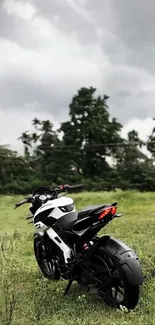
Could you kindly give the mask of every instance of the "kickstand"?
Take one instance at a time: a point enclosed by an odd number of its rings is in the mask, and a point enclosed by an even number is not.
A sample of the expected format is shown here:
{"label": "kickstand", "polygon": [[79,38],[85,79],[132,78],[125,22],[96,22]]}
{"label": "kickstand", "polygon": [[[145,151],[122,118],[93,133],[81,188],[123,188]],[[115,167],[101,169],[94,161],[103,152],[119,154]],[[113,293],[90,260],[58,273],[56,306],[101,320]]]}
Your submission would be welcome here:
{"label": "kickstand", "polygon": [[70,279],[64,293],[65,296],[69,291],[72,284],[73,280]]}

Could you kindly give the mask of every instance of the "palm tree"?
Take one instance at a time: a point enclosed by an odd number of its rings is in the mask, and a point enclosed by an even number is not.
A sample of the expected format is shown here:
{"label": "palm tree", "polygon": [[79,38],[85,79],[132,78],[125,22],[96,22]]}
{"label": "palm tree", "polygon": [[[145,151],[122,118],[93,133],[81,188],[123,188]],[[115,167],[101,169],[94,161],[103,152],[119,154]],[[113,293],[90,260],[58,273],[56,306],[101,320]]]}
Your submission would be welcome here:
{"label": "palm tree", "polygon": [[38,118],[34,118],[32,122],[33,122],[32,125],[35,126],[35,129],[39,129],[36,127],[41,124],[40,120]]}
{"label": "palm tree", "polygon": [[35,143],[36,143],[40,137],[42,135],[38,135],[35,133],[34,132],[31,136],[31,138],[34,144]]}
{"label": "palm tree", "polygon": [[53,125],[49,120],[44,120],[41,122],[42,126],[42,131],[45,133],[52,133],[52,129]]}
{"label": "palm tree", "polygon": [[20,140],[21,140],[24,145],[24,150],[25,156],[29,157],[27,156],[29,156],[29,152],[28,147],[32,147],[31,143],[32,139],[31,135],[27,133],[29,132],[27,131],[23,132],[22,135],[17,139]]}
{"label": "palm tree", "polygon": [[32,139],[30,134],[28,134],[28,131],[23,132],[22,135],[17,139],[20,140],[21,140],[24,145],[29,146],[31,147],[31,143]]}

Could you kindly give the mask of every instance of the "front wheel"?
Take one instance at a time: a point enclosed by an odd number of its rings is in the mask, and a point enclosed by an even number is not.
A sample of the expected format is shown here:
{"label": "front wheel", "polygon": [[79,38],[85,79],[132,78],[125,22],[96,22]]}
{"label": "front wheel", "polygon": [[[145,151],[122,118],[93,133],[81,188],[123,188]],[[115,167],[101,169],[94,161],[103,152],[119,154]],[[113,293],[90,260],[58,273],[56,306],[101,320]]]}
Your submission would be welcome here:
{"label": "front wheel", "polygon": [[99,248],[92,257],[91,262],[91,268],[93,271],[96,282],[96,287],[99,295],[104,301],[107,304],[118,308],[125,307],[129,310],[133,310],[137,306],[139,299],[140,286],[132,285],[129,283],[125,276],[122,272],[115,258],[102,248],[102,249]]}
{"label": "front wheel", "polygon": [[58,270],[56,257],[52,259],[49,253],[48,248],[45,244],[45,243],[42,237],[41,239],[40,236],[35,236],[34,239],[34,252],[36,259],[36,260],[41,271],[45,278],[56,280],[58,280],[60,277],[59,271]]}

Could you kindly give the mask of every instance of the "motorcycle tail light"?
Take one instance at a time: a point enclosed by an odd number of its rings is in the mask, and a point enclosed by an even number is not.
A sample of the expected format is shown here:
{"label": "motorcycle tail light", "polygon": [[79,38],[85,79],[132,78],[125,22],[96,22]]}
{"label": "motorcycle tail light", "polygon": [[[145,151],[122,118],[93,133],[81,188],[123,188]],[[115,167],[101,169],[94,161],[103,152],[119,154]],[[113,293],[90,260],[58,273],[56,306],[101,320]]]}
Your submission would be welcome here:
{"label": "motorcycle tail light", "polygon": [[116,213],[117,209],[117,207],[115,206],[111,208],[111,215],[114,215]]}
{"label": "motorcycle tail light", "polygon": [[100,214],[98,218],[99,220],[103,219],[106,215],[111,214],[109,215],[114,215],[116,213],[117,207],[111,207],[107,208]]}

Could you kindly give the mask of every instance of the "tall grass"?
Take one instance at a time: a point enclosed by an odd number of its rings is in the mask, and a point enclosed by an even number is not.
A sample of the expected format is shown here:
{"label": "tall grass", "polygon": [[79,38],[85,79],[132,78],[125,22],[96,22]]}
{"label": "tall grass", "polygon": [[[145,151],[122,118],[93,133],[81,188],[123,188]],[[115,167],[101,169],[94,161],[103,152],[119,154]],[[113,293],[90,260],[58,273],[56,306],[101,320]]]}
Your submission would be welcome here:
{"label": "tall grass", "polygon": [[85,193],[73,195],[78,209],[82,209],[85,205],[93,205],[118,201],[118,211],[124,213],[123,217],[115,220],[106,228],[100,234],[110,234],[124,241],[136,251],[140,258],[142,265],[145,281],[141,291],[141,298],[137,309],[131,313],[122,312],[108,307],[96,297],[84,291],[75,283],[71,288],[70,294],[64,298],[63,293],[67,281],[51,282],[43,278],[39,271],[33,255],[33,227],[24,220],[24,216],[28,213],[28,206],[24,206],[14,211],[12,205],[22,197],[0,196],[0,229],[1,227],[0,239],[0,325],[28,325],[46,325],[52,324],[57,325],[82,325],[116,325],[120,324],[125,325],[155,324],[155,235],[155,193],[148,193],[126,192],[118,191],[116,192]]}

